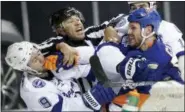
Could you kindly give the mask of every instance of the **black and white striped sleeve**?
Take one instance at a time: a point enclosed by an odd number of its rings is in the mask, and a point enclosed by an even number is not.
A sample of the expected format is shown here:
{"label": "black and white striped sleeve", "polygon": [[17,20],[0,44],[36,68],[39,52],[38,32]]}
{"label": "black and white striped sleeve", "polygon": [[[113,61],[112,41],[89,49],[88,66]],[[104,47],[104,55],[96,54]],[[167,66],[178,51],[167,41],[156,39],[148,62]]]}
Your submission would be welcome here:
{"label": "black and white striped sleeve", "polygon": [[120,20],[121,22],[121,19],[125,17],[127,15],[121,14],[117,15],[119,16],[114,17],[108,21],[106,21],[99,25],[93,26],[91,26],[85,29],[85,32],[86,38],[102,38],[104,35],[104,30],[107,26],[111,25],[112,26],[116,26],[117,22],[118,24]]}
{"label": "black and white striped sleeve", "polygon": [[56,50],[56,45],[61,42],[63,42],[63,37],[59,36],[55,37],[52,37],[48,39],[40,44],[39,43],[39,47],[41,51],[44,55],[46,55],[50,52],[55,52]]}

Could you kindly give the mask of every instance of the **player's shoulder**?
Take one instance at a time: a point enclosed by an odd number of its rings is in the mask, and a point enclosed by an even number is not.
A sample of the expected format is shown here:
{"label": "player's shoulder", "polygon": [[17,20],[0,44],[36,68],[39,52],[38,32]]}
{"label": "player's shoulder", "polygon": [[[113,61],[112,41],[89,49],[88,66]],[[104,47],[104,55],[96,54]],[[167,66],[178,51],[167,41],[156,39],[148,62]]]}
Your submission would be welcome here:
{"label": "player's shoulder", "polygon": [[172,26],[174,25],[174,23],[164,20],[162,20],[161,23],[161,25]]}
{"label": "player's shoulder", "polygon": [[156,49],[158,53],[155,54],[159,55],[159,58],[160,60],[166,62],[164,61],[169,62],[167,61],[171,60],[171,58],[173,54],[171,46],[164,44],[162,40],[160,38],[156,40],[158,41],[156,42],[157,44],[156,48],[158,49]]}
{"label": "player's shoulder", "polygon": [[162,20],[159,27],[158,32],[159,35],[161,35],[162,40],[166,43],[172,42],[178,40],[178,38],[182,38],[182,33],[175,24],[164,20]]}
{"label": "player's shoulder", "polygon": [[163,20],[162,20],[160,24],[158,32],[161,34],[182,34],[182,33],[179,29],[174,23]]}
{"label": "player's shoulder", "polygon": [[54,88],[54,86],[52,82],[42,79],[38,77],[25,75],[22,80],[21,83],[21,89],[22,91],[33,92],[47,91],[48,90],[51,88],[55,89]]}
{"label": "player's shoulder", "polygon": [[144,53],[144,56],[146,56],[146,58],[151,59],[149,60],[154,61],[160,64],[164,64],[162,65],[169,63],[170,59],[171,61],[171,56],[169,54],[166,50],[167,50],[164,44],[160,38],[158,39],[157,39],[151,48],[150,47],[148,51],[147,49]]}

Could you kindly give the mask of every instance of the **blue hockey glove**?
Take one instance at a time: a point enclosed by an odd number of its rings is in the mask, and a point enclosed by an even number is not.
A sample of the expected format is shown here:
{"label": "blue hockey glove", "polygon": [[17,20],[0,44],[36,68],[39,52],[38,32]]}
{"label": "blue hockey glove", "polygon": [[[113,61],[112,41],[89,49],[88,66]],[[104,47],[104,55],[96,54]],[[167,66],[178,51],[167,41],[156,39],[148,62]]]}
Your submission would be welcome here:
{"label": "blue hockey glove", "polygon": [[141,55],[143,54],[137,51],[132,51],[134,52],[130,52],[124,60],[117,66],[117,70],[122,76],[125,80],[133,80],[134,82],[141,81],[146,81],[150,79],[152,79],[153,76],[150,74],[152,74],[157,70],[158,66],[159,65],[155,62],[151,62],[153,61],[148,60]]}
{"label": "blue hockey glove", "polygon": [[101,106],[101,105],[111,102],[116,95],[115,94],[111,88],[105,88],[100,84],[95,85],[92,89],[91,89],[87,92],[82,95],[82,97],[86,106],[94,110],[100,110]]}

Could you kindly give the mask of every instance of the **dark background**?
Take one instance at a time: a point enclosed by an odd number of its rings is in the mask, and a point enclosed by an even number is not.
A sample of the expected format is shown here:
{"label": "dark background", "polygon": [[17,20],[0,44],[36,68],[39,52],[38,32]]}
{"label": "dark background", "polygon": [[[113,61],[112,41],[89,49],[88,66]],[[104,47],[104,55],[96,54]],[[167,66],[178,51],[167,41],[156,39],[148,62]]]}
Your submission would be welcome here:
{"label": "dark background", "polygon": [[[90,1],[84,1],[80,2],[76,1],[59,1],[55,2],[47,1],[39,2],[33,1],[29,1],[27,2],[28,12],[29,21],[30,35],[30,41],[34,42],[39,43],[48,38],[52,36],[55,36],[51,29],[49,25],[48,17],[52,12],[67,6],[71,6],[76,8],[80,10],[83,13],[86,20],[85,25],[86,27],[92,25],[93,25],[92,8],[92,2]],[[128,14],[128,6],[126,1],[100,1],[102,2],[98,2],[99,6],[99,11],[100,23],[104,22],[102,21],[108,20],[114,16],[116,16],[120,13],[123,13]],[[2,19],[9,20],[13,22],[18,28],[21,33],[23,34],[23,30],[21,12],[21,2],[20,2],[5,1],[1,2],[1,11],[2,11],[1,15]],[[180,30],[184,33],[184,25],[185,27],[184,19],[185,21],[184,15],[185,11],[184,13],[185,2],[179,1],[173,1],[175,2],[170,2],[171,12],[171,22],[175,23]],[[163,2],[157,2],[158,6],[158,10],[162,17],[164,17],[163,10]]]}

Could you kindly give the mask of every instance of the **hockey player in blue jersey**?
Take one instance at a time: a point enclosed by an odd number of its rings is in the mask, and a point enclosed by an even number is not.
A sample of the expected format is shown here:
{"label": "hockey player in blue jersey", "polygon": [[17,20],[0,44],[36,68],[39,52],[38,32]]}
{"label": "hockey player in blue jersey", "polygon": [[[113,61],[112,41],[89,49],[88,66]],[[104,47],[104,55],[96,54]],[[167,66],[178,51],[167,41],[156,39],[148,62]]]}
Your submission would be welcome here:
{"label": "hockey player in blue jersey", "polygon": [[[173,53],[173,57],[177,59],[175,60],[178,60],[178,68],[180,69],[182,76],[180,76],[184,79],[184,44],[183,34],[175,24],[171,22],[164,20],[163,19],[160,23],[158,30],[158,34],[162,36],[162,38],[161,38],[165,45],[165,46],[170,47],[171,47],[172,53]],[[144,8],[148,10],[157,10],[158,6],[156,1],[129,1],[128,4],[130,13],[137,9],[142,8]],[[104,40],[111,41],[116,41],[121,39],[119,38],[123,38],[126,37],[128,28],[129,22],[127,19],[128,19],[128,15],[127,15],[123,18],[122,18],[120,22],[118,22],[114,28],[118,31],[118,39],[108,38]],[[109,32],[108,29],[107,32]],[[122,42],[124,42],[123,40]]]}
{"label": "hockey player in blue jersey", "polygon": [[[158,81],[171,80],[169,79],[175,80],[182,84],[184,84],[183,80],[181,79],[179,69],[171,63],[172,59],[171,53],[171,49],[165,46],[157,33],[158,29],[161,19],[158,13],[154,10],[148,11],[143,8],[139,8],[141,9],[136,10],[129,15],[128,19],[129,23],[128,34],[128,41],[127,45],[123,44],[114,43],[110,42],[102,44],[97,48],[96,54],[99,58],[103,68],[108,77],[112,81],[118,81],[118,82],[122,81],[131,80],[132,82],[151,81]],[[140,100],[138,105],[139,109],[148,98],[149,98],[150,94],[151,86],[147,86],[137,87],[137,86],[133,88],[129,88],[125,90],[122,88],[114,88],[114,91],[118,93],[118,97],[114,99],[112,104],[109,107],[110,111],[120,111],[119,106],[125,105],[125,93],[135,88],[140,94]],[[128,107],[131,109],[136,110],[134,107]]]}

